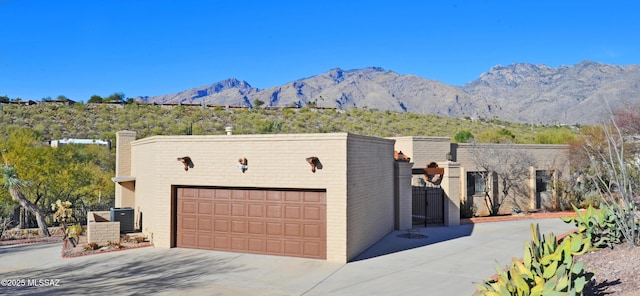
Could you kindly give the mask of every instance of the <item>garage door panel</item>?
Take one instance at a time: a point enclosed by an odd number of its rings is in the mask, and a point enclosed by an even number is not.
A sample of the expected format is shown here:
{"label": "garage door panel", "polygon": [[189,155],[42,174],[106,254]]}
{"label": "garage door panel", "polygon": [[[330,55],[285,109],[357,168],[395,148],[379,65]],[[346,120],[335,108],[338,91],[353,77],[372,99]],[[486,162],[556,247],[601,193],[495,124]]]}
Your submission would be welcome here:
{"label": "garage door panel", "polygon": [[271,221],[265,223],[265,229],[266,235],[273,236],[281,236],[284,234],[283,231],[283,223],[281,222],[271,222]]}
{"label": "garage door panel", "polygon": [[242,216],[242,217],[246,216],[246,204],[242,203],[234,203],[232,204],[231,205],[231,215],[234,216]]}
{"label": "garage door panel", "polygon": [[285,231],[284,235],[287,236],[296,237],[300,237],[302,234],[301,227],[300,223],[285,223]]}
{"label": "garage door panel", "polygon": [[322,252],[322,247],[319,243],[315,242],[304,242],[303,245],[303,254],[308,257],[313,257],[320,258],[320,256]]}
{"label": "garage door panel", "polygon": [[197,206],[197,212],[198,214],[207,215],[211,215],[213,212],[213,202],[209,201],[198,201]]}
{"label": "garage door panel", "polygon": [[266,191],[266,197],[265,195],[266,201],[275,201],[279,202],[283,200],[283,195],[284,195],[282,191]]}
{"label": "garage door panel", "polygon": [[246,251],[247,249],[246,237],[230,237],[231,244],[230,246],[230,250],[237,251]]}
{"label": "garage door panel", "polygon": [[[218,189],[216,190],[212,190],[214,191],[213,195],[215,200],[229,200],[231,196],[231,190],[229,189]],[[200,190],[202,190],[201,188]]]}
{"label": "garage door panel", "polygon": [[303,252],[302,243],[298,241],[285,241],[284,247],[284,254],[292,256],[295,256],[299,254],[303,254]]}
{"label": "garage door panel", "polygon": [[184,213],[195,214],[197,209],[197,205],[195,201],[193,200],[182,200],[180,203],[179,208],[183,214]]}
{"label": "garage door panel", "polygon": [[231,223],[231,232],[237,234],[246,234],[247,232],[247,221],[245,220],[232,220]]}
{"label": "garage door panel", "polygon": [[215,192],[211,190],[197,190],[197,195],[199,199],[213,199]]}
{"label": "garage door panel", "polygon": [[270,254],[282,254],[283,252],[283,241],[281,240],[267,239],[265,242],[265,246],[266,250],[265,251]]}
{"label": "garage door panel", "polygon": [[266,191],[251,190],[253,191],[249,191],[248,198],[248,200],[253,201],[265,201],[266,199]]}
{"label": "garage door panel", "polygon": [[180,236],[180,240],[183,245],[183,246],[188,247],[193,247],[193,248],[197,247],[197,236],[193,233],[182,233]]}
{"label": "garage door panel", "polygon": [[265,231],[264,222],[260,221],[249,221],[248,224],[248,234],[254,235],[258,235],[263,236],[266,234]]}
{"label": "garage door panel", "polygon": [[288,191],[284,193],[284,200],[285,202],[289,202],[298,203],[303,201],[303,194],[302,192]]}
{"label": "garage door panel", "polygon": [[205,217],[199,216],[197,219],[197,229],[198,231],[202,231],[211,232],[211,231],[213,228],[213,219],[212,221],[211,217]]}
{"label": "garage door panel", "polygon": [[318,192],[233,189],[182,188],[178,190],[177,227],[176,241],[178,247],[182,247],[228,251],[292,256],[314,258],[326,258],[326,192]]}
{"label": "garage door panel", "polygon": [[230,236],[217,233],[216,234],[213,238],[214,249],[223,250],[230,250],[230,244],[231,244],[230,240]]}
{"label": "garage door panel", "polygon": [[215,215],[225,216],[229,216],[231,212],[231,204],[227,203],[222,203],[216,202],[214,206],[214,211]]}
{"label": "garage door panel", "polygon": [[244,190],[231,190],[231,199],[234,200],[247,200],[248,196],[248,191]]}
{"label": "garage door panel", "polygon": [[215,219],[214,222],[214,231],[217,232],[229,232],[230,230],[230,223],[228,219]]}
{"label": "garage door panel", "polygon": [[302,206],[300,205],[287,205],[283,208],[285,208],[284,215],[284,219],[299,219],[303,216],[301,214],[302,210]]}
{"label": "garage door panel", "polygon": [[182,226],[181,228],[185,230],[196,231],[197,229],[197,220],[195,216],[186,216],[181,219],[180,219]]}
{"label": "garage door panel", "polygon": [[322,220],[325,215],[322,208],[318,206],[305,206],[303,210],[303,218],[306,220],[314,220],[318,221]]}
{"label": "garage door panel", "polygon": [[264,243],[264,239],[254,238],[250,238],[246,241],[248,242],[248,251],[252,252],[261,253],[265,252]]}
{"label": "garage door panel", "polygon": [[310,224],[305,224],[303,228],[303,232],[302,236],[306,238],[313,238],[320,239],[322,235],[321,229],[320,225]]}
{"label": "garage door panel", "polygon": [[327,196],[322,192],[304,192],[303,195],[303,201],[306,203],[322,203],[324,204],[326,202],[324,197]]}
{"label": "garage door panel", "polygon": [[205,234],[199,233],[197,236],[197,247],[201,249],[210,249],[212,246],[212,235]]}
{"label": "garage door panel", "polygon": [[266,218],[268,218],[279,219],[283,217],[282,215],[283,213],[282,209],[282,205],[267,205],[266,208]]}
{"label": "garage door panel", "polygon": [[265,205],[263,204],[249,204],[248,207],[248,215],[249,217],[260,218],[264,218],[265,214],[265,209],[264,211]]}
{"label": "garage door panel", "polygon": [[196,197],[196,195],[199,190],[192,188],[182,188],[179,190],[183,191],[181,192],[181,196],[186,197]]}

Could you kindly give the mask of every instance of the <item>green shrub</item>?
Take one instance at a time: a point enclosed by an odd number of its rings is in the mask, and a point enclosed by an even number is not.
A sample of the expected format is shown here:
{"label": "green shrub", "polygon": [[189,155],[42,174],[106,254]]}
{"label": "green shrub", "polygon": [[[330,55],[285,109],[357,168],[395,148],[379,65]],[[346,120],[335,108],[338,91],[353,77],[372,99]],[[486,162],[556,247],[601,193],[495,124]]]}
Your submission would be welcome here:
{"label": "green shrub", "polygon": [[462,201],[460,205],[460,217],[463,218],[471,218],[476,216],[477,210],[476,206],[472,202],[466,201],[468,202]]}

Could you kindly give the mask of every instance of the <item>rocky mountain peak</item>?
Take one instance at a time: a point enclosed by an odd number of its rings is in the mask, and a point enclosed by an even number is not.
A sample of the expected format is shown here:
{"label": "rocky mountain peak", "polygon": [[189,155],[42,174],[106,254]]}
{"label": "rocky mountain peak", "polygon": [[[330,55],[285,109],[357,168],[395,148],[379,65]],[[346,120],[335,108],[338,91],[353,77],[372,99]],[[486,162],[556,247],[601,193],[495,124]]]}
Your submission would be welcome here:
{"label": "rocky mountain peak", "polygon": [[334,68],[324,73],[262,90],[252,87],[247,82],[232,78],[209,85],[169,95],[153,97],[138,97],[138,101],[162,103],[180,103],[185,102],[218,105],[249,106],[256,99],[266,102],[268,106],[300,106],[310,105],[332,108],[365,108],[403,112],[428,113],[452,117],[497,118],[508,121],[532,123],[595,123],[602,118],[604,107],[603,98],[607,99],[613,107],[617,101],[638,101],[640,97],[640,65],[619,66],[603,64],[591,61],[584,61],[572,66],[551,67],[543,64],[519,63],[507,65],[498,65],[462,87],[456,87],[412,75],[403,75],[378,67],[371,67],[349,70]]}

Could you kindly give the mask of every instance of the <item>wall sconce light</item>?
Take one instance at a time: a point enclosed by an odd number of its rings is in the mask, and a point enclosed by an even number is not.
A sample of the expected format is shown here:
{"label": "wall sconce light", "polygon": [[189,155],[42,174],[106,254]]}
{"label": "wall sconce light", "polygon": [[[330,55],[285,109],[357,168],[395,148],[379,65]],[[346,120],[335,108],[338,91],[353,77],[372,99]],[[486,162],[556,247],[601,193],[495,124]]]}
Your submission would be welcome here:
{"label": "wall sconce light", "polygon": [[190,157],[188,156],[184,156],[186,157],[180,157],[176,159],[181,162],[184,166],[184,170],[187,171],[188,171],[189,168],[193,168],[194,166],[194,165]]}
{"label": "wall sconce light", "polygon": [[322,165],[318,158],[318,157],[313,156],[315,157],[310,157],[306,158],[306,161],[311,165],[311,169],[312,173],[316,173],[316,169],[322,169]]}
{"label": "wall sconce light", "polygon": [[238,166],[237,164],[238,169],[242,171],[242,173],[245,173],[248,168],[248,160],[245,158],[239,158],[238,161]]}

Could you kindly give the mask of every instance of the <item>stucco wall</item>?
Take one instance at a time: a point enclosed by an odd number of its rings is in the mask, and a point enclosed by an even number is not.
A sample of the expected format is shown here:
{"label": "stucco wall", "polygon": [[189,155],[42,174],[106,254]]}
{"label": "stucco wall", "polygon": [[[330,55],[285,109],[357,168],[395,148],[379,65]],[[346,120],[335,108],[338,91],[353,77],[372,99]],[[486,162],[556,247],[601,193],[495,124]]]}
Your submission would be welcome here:
{"label": "stucco wall", "polygon": [[[325,134],[251,135],[213,136],[155,136],[131,142],[131,175],[135,177],[135,202],[136,218],[142,213],[142,231],[159,247],[172,247],[171,221],[172,185],[278,188],[303,188],[325,189],[327,193],[327,260],[345,262],[378,239],[380,234],[393,226],[392,207],[384,208],[393,203],[393,141],[352,135],[344,133]],[[319,158],[323,168],[313,173],[305,158],[313,156]],[[347,216],[354,214],[353,221],[358,223],[365,220],[375,221],[374,225],[353,225],[347,234]],[[186,172],[177,157],[190,156],[194,166]],[[236,167],[240,157],[248,159],[248,169],[244,174]],[[347,195],[349,186],[356,186],[348,193],[353,193],[354,205],[347,210]],[[361,210],[369,212],[361,218],[355,213]],[[382,228],[371,231],[362,229],[377,226]],[[364,199],[376,201],[370,204],[364,203]],[[355,153],[347,160],[348,151]],[[372,176],[361,177],[357,175],[365,173]],[[348,244],[347,237],[354,242]],[[385,178],[381,183],[377,178]],[[348,169],[347,164],[355,166]]]}
{"label": "stucco wall", "polygon": [[[470,201],[475,200],[479,215],[488,215],[489,211],[484,206],[483,198],[477,196],[473,197],[467,196],[466,187],[466,172],[483,171],[477,167],[475,158],[472,152],[473,149],[489,149],[493,154],[508,153],[512,153],[517,150],[531,155],[535,160],[535,166],[526,169],[530,170],[529,179],[521,185],[529,188],[521,188],[524,193],[516,193],[514,189],[511,193],[517,200],[506,199],[504,204],[499,211],[502,213],[511,213],[513,207],[517,207],[524,211],[536,209],[535,196],[535,170],[552,170],[557,172],[560,176],[569,173],[568,149],[568,145],[526,144],[519,144],[515,145],[505,144],[468,144],[454,144],[452,153],[456,161],[460,163],[461,171],[462,200]],[[493,198],[500,198],[501,186],[497,179],[492,184],[496,187],[492,189]]]}
{"label": "stucco wall", "polygon": [[447,162],[447,155],[451,150],[451,139],[448,137],[426,137],[408,136],[406,137],[394,137],[389,139],[396,139],[395,150],[401,150],[405,155],[409,156],[414,164],[414,168],[424,168],[429,162]]}
{"label": "stucco wall", "polygon": [[348,259],[351,259],[393,230],[394,226],[394,161],[393,157],[394,141],[377,138],[352,135],[349,135],[347,154],[347,170],[348,174],[347,199],[347,209]]}
{"label": "stucco wall", "polygon": [[[563,173],[568,173],[569,168],[568,155],[568,145],[534,144],[519,144],[515,145],[499,144],[477,144],[478,147],[488,147],[494,151],[498,152],[503,151],[506,153],[516,150],[522,151],[529,154],[535,158],[536,164],[535,168],[546,169],[552,169],[561,171]],[[474,144],[469,144],[466,143],[462,144],[453,144],[455,159],[461,166],[466,168],[470,171],[477,169],[471,151],[474,147]]]}
{"label": "stucco wall", "polygon": [[113,243],[120,243],[120,222],[114,222],[110,221],[110,211],[89,211],[87,214],[87,241],[90,243],[95,243],[100,246],[104,246]]}
{"label": "stucco wall", "polygon": [[[116,155],[116,176],[131,176],[131,167],[132,163],[131,158],[131,148],[130,143],[136,139],[136,133],[132,131],[120,131],[116,133],[116,148],[118,152]],[[134,186],[132,182],[116,183],[115,192],[115,203],[121,207],[134,207]]]}
{"label": "stucco wall", "polygon": [[[429,137],[407,136],[405,137],[396,137],[390,138],[396,140],[395,150],[401,151],[406,155],[410,157],[413,164],[413,168],[425,168],[428,163],[433,162],[448,162],[447,155],[451,150],[451,139],[448,137]],[[424,183],[424,176],[421,175],[417,175],[412,177],[412,184],[416,185]]]}

